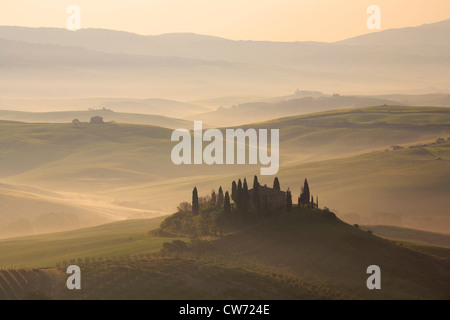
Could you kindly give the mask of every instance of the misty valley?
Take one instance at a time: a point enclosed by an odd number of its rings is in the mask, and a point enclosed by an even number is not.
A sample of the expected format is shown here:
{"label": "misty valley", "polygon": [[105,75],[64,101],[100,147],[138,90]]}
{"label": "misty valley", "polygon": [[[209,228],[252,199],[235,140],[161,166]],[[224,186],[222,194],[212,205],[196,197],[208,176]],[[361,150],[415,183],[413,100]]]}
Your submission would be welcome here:
{"label": "misty valley", "polygon": [[[85,5],[76,8],[73,31],[57,28],[0,25],[0,300],[179,300],[183,303],[166,315],[209,317],[237,314],[277,316],[277,310],[269,300],[450,300],[450,41],[450,20],[383,30],[391,2],[375,9],[366,27],[367,7],[360,12],[365,34],[332,42],[233,40],[217,36],[188,33],[145,35],[124,31],[83,27]],[[276,15],[282,12],[262,3],[252,7],[252,15],[232,24],[242,32],[250,26],[268,27],[255,22],[258,10]],[[127,15],[131,5],[120,8],[125,18],[114,22],[133,21],[138,25],[159,21],[156,6],[154,19],[148,20],[147,4],[141,3],[146,19]],[[289,11],[310,35],[327,30]],[[173,14],[181,12],[197,23],[208,16],[193,14],[184,2]],[[223,2],[219,11],[224,18],[230,2]],[[239,304],[233,300],[260,300],[258,304]],[[213,309],[207,300],[227,301]],[[350,9],[346,7],[345,19],[350,26]],[[273,23],[271,33],[285,25]],[[10,13],[13,2],[1,11]],[[331,30],[342,35],[340,25]],[[213,22],[208,30],[217,33]],[[407,23],[396,18],[399,27]]]}

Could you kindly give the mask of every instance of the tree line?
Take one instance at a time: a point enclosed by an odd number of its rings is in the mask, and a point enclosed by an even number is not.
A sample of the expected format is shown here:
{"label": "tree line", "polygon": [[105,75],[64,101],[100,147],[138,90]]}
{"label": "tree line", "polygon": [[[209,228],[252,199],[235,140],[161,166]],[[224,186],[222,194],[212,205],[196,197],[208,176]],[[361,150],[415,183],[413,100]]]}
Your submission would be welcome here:
{"label": "tree line", "polygon": [[[161,228],[170,232],[177,233],[203,235],[212,234],[222,236],[224,228],[233,229],[265,219],[275,214],[285,212],[291,212],[293,208],[292,194],[289,188],[285,192],[281,190],[281,186],[278,177],[274,178],[272,189],[268,189],[264,185],[265,191],[264,193],[256,175],[255,174],[253,181],[252,189],[249,188],[246,178],[231,182],[231,192],[223,190],[222,186],[219,186],[218,191],[213,190],[209,196],[204,197],[200,197],[196,186],[192,192],[192,203],[184,202],[178,206],[178,212],[168,218],[161,224]],[[318,196],[314,202],[314,197],[310,193],[310,189],[306,177],[298,197],[297,208],[318,208]],[[280,201],[275,202],[266,195],[267,191],[274,197],[278,198]]]}

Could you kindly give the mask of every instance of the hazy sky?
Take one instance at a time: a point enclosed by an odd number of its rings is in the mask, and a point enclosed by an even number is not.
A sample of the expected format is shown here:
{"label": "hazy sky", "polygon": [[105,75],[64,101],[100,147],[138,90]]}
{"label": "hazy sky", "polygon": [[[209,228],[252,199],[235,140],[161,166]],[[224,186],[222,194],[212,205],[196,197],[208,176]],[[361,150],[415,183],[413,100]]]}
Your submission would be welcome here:
{"label": "hazy sky", "polygon": [[81,8],[81,28],[103,28],[128,31],[148,35],[176,32],[191,32],[218,36],[238,40],[307,41],[335,41],[370,32],[366,25],[367,15],[366,10],[369,5],[378,5],[381,9],[381,30],[420,25],[450,18],[450,0],[78,0],[0,0],[0,25],[9,25],[39,27],[58,27],[65,28],[68,15],[65,9],[73,3]]}

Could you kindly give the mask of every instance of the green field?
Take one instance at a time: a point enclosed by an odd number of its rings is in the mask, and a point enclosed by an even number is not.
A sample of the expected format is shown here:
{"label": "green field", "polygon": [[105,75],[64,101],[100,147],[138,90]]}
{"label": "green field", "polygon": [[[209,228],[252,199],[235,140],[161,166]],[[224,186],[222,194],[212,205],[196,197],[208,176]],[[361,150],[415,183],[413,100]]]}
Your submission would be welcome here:
{"label": "green field", "polygon": [[139,220],[128,220],[106,224],[99,226],[58,233],[46,234],[0,240],[0,268],[44,268],[51,267],[57,264],[78,263],[78,259],[84,260],[85,258],[96,259],[105,259],[117,256],[146,254],[159,251],[164,242],[170,242],[173,238],[148,237],[147,232],[158,227],[164,217],[158,217],[153,219]]}
{"label": "green field", "polygon": [[[156,221],[132,221],[107,225],[101,227],[63,233],[59,235],[61,239],[86,242],[82,248],[84,256],[94,252],[85,249],[87,245],[98,249],[97,253],[104,258],[75,260],[82,270],[82,291],[70,291],[65,288],[65,263],[56,268],[4,270],[0,272],[0,297],[6,299],[31,298],[36,295],[59,299],[450,299],[449,280],[450,261],[441,254],[404,244],[399,245],[349,225],[319,210],[295,209],[291,213],[279,214],[264,222],[243,229],[226,236],[221,240],[192,242],[187,252],[177,254],[149,253],[157,251],[153,242],[146,243],[147,250],[143,250],[139,242],[132,241],[129,247],[120,247],[113,253],[95,241],[88,244],[89,239],[104,239],[111,244],[111,239],[144,234],[144,229],[156,226]],[[382,273],[382,289],[370,291],[366,287],[366,267],[375,264],[381,267]],[[2,242],[2,251],[16,248],[22,242],[22,249],[37,247],[31,242],[24,244],[22,239],[11,239],[9,243]],[[60,250],[73,251],[66,255],[67,259],[76,258],[78,251],[72,249],[73,244],[60,242]]]}

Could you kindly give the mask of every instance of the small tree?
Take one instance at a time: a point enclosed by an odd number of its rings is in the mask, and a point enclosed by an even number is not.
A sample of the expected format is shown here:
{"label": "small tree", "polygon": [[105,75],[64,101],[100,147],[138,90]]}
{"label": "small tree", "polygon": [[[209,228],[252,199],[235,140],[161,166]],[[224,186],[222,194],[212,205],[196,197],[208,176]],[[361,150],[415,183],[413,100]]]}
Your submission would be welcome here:
{"label": "small tree", "polygon": [[216,204],[217,202],[217,198],[216,194],[214,190],[212,190],[211,198],[211,202],[212,204]]}
{"label": "small tree", "polygon": [[194,216],[198,215],[199,213],[199,204],[197,188],[195,186],[193,190],[192,201],[192,212]]}
{"label": "small tree", "polygon": [[183,212],[188,212],[192,211],[192,207],[191,203],[187,202],[181,202],[178,206],[178,208],[177,206],[178,211]]}

